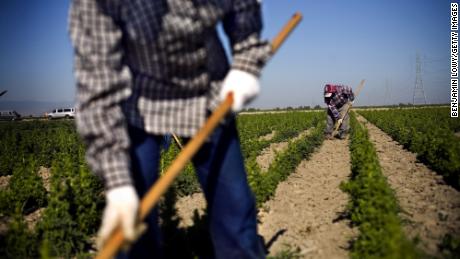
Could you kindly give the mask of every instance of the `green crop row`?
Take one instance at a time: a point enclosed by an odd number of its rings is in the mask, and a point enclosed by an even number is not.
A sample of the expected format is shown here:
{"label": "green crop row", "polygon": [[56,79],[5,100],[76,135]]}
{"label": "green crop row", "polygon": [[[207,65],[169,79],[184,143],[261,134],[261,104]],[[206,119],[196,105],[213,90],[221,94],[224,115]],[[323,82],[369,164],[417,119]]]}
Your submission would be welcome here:
{"label": "green crop row", "polygon": [[[294,172],[299,163],[304,159],[308,158],[312,154],[316,147],[320,146],[324,138],[323,133],[325,124],[324,121],[316,121],[316,124],[309,134],[295,141],[290,142],[286,150],[278,154],[277,155],[274,162],[268,168],[267,172],[260,172],[259,168],[253,165],[252,170],[248,172],[248,180],[252,189],[255,193],[257,204],[260,205],[274,195],[277,185],[286,179],[290,174]],[[250,159],[249,163],[254,163],[256,162]],[[246,167],[250,167],[251,165],[247,163]]]}
{"label": "green crop row", "polygon": [[11,175],[17,164],[22,164],[29,156],[33,155],[37,164],[41,166],[50,167],[53,160],[56,154],[69,152],[71,147],[70,143],[79,141],[79,138],[75,131],[75,127],[72,121],[36,121],[34,122],[28,122],[12,123],[4,122],[0,123],[0,150],[3,150],[0,154],[0,176]]}
{"label": "green crop row", "polygon": [[[0,123],[0,145],[3,151],[0,155],[1,175],[10,175],[9,186],[0,188],[0,221],[7,224],[7,232],[0,233],[0,257],[9,258],[90,257],[87,253],[91,248],[92,240],[100,223],[104,201],[102,184],[90,171],[84,159],[84,147],[71,121],[33,121],[35,122]],[[238,125],[242,142],[250,143],[248,150],[254,156],[270,143],[285,140],[312,126],[316,126],[324,114],[316,113],[290,113],[265,122],[266,118],[250,117],[252,120],[238,119]],[[318,126],[309,136],[290,144],[288,150],[280,154],[268,171],[262,175],[250,172],[248,177],[259,203],[272,195],[278,182],[284,179],[293,170],[300,160],[312,152],[313,148],[322,142],[322,126]],[[199,188],[193,167],[189,164],[175,182],[173,188],[175,195],[183,196],[196,192]],[[159,171],[164,172],[180,151],[177,145],[171,144],[169,149],[162,151]],[[268,133],[274,130],[278,133],[270,140],[259,142],[258,137],[267,133],[256,132],[259,128],[253,125],[265,125]],[[38,173],[43,167],[50,171],[49,188],[45,189],[43,180]],[[36,214],[33,227],[24,219]],[[254,138],[250,140],[243,132],[247,133]]]}
{"label": "green crop row", "polygon": [[453,134],[460,130],[460,120],[448,117],[450,114],[448,108],[431,108],[429,109],[374,111],[362,111],[358,112],[371,122],[384,131],[410,151],[416,153],[418,158],[438,173],[443,176],[447,183],[457,188],[460,188],[460,138]]}
{"label": "green crop row", "polygon": [[[312,112],[285,112],[287,113],[269,114],[245,115],[238,116],[237,120],[238,130],[240,137],[241,147],[245,161],[249,158],[258,156],[261,151],[272,143],[281,142],[293,137],[294,137],[302,131],[314,126],[320,120],[324,119],[324,113]],[[262,136],[274,132],[275,132],[274,136],[268,140],[263,140],[259,138]]]}
{"label": "green crop row", "polygon": [[[191,195],[192,194],[200,191],[200,186],[192,163],[188,163],[184,169],[174,181],[173,186],[176,195],[181,196]],[[164,174],[169,167],[180,152],[181,150],[177,143],[174,141],[172,141],[169,146],[168,150],[163,150],[161,154],[159,169],[160,171],[160,175]],[[183,143],[180,144],[183,145]]]}
{"label": "green crop row", "polygon": [[[237,125],[247,172],[249,179],[258,178],[261,173],[256,161],[256,159],[263,149],[274,143],[285,141],[295,136],[304,130],[316,126],[319,121],[323,121],[324,114],[315,112],[306,113],[304,112],[290,112],[281,114],[269,114],[245,115],[237,117]],[[179,196],[189,195],[199,191],[199,186],[193,166],[189,163],[183,171],[174,182],[174,188]],[[168,149],[162,152],[160,164],[160,171],[164,172],[171,164],[174,158],[180,153],[180,148],[174,143]],[[259,137],[271,132],[275,131],[274,136],[268,140],[259,139]]]}
{"label": "green crop row", "polygon": [[[271,144],[286,141],[295,136],[310,128],[317,126],[319,122],[324,121],[325,119],[324,113],[310,112],[312,113],[298,112],[287,112],[289,113],[275,114],[270,114],[274,117],[265,117],[268,115],[249,115],[239,118],[238,123],[240,133],[240,129],[245,129],[247,124],[258,124],[262,121],[264,121],[268,118],[270,118],[271,127],[271,131],[275,131],[275,135],[271,139],[267,140],[261,139],[258,137],[250,139],[246,136],[242,135],[241,138],[243,155],[245,160],[245,165],[249,178],[256,178],[262,174],[261,170],[256,161],[261,152]],[[253,119],[245,123],[245,119],[249,118]]]}
{"label": "green crop row", "polygon": [[399,207],[393,191],[389,186],[385,178],[382,174],[375,148],[368,138],[368,132],[363,126],[359,124],[354,115],[351,115],[351,131],[350,142],[351,164],[352,175],[349,181],[341,185],[342,189],[350,194],[351,198],[348,208],[352,222],[359,227],[360,233],[357,239],[352,243],[351,258],[419,258],[420,254],[416,250],[413,243],[406,238],[401,227],[401,221],[398,216]]}
{"label": "green crop row", "polygon": [[[11,177],[7,187],[0,189],[0,214],[3,224],[8,223],[7,232],[1,234],[0,255],[4,258],[30,258],[69,257],[84,253],[91,244],[90,238],[95,232],[99,224],[101,211],[103,207],[102,184],[89,170],[84,160],[84,148],[73,126],[69,121],[63,122],[27,122],[4,124],[0,126],[2,134],[0,140],[2,144],[9,143],[15,146],[8,146],[7,150],[12,164],[7,166],[11,168]],[[51,172],[49,180],[49,192],[44,188],[44,181],[38,174],[40,166],[47,166]],[[29,226],[23,218],[35,216],[34,226]]]}
{"label": "green crop row", "polygon": [[[184,229],[182,228],[178,229],[179,222],[176,208],[173,206],[177,195],[184,192],[178,189],[185,187],[183,184],[174,184],[165,196],[164,202],[160,204],[160,211],[163,222],[162,227],[164,239],[164,247],[167,258],[185,258],[212,257],[212,246],[209,235],[207,231],[207,212],[201,217],[196,210],[192,219],[193,225]],[[262,203],[272,197],[275,192],[278,183],[286,179],[289,174],[293,173],[301,160],[307,158],[314,150],[318,146],[322,143],[324,126],[324,120],[318,120],[314,121],[304,120],[303,124],[309,125],[310,123],[314,123],[315,128],[311,129],[310,134],[295,141],[291,141],[288,146],[287,150],[279,153],[267,172],[260,173],[260,169],[251,171],[248,170],[248,181],[255,195],[258,206],[262,205]],[[292,250],[286,249],[275,258],[300,258],[298,250]],[[186,179],[190,179],[187,170],[176,179],[176,183],[181,182],[180,177],[186,176]],[[246,167],[248,167],[248,161],[256,161],[245,159]],[[174,150],[178,147],[172,147]]]}

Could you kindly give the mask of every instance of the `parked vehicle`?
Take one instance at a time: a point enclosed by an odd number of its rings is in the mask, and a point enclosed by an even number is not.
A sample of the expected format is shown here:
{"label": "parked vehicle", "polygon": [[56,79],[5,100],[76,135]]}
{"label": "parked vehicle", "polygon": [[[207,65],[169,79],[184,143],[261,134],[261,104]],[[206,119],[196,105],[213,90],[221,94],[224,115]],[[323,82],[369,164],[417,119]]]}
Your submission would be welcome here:
{"label": "parked vehicle", "polygon": [[21,119],[21,115],[15,111],[13,110],[7,110],[5,111],[0,111],[0,120],[3,120],[12,121]]}
{"label": "parked vehicle", "polygon": [[75,116],[75,109],[73,108],[58,108],[60,109],[55,109],[51,112],[46,115],[49,119],[66,118],[74,118]]}

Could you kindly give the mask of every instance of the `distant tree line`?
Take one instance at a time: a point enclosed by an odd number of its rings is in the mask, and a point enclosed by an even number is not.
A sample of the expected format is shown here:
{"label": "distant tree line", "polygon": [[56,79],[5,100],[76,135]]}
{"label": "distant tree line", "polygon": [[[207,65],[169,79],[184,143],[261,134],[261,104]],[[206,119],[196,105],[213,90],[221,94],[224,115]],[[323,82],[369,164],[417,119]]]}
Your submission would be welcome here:
{"label": "distant tree line", "polygon": [[294,107],[290,106],[282,108],[278,107],[270,109],[249,108],[243,109],[242,112],[248,112],[267,111],[278,111],[293,110],[291,111],[300,110],[314,110],[321,109],[323,108],[319,105],[315,105],[312,109],[311,106],[302,106]]}
{"label": "distant tree line", "polygon": [[[269,109],[249,108],[246,108],[241,111],[243,112],[255,112],[262,111],[266,112],[273,111],[285,111],[312,110],[325,109],[319,105],[315,105],[313,108],[310,106],[302,106],[294,107],[290,106],[282,108],[278,107]],[[386,105],[365,105],[355,106],[353,107],[360,108],[396,108],[417,107],[432,107],[450,105],[448,104],[427,104],[415,105],[411,103],[398,103],[400,104]]]}

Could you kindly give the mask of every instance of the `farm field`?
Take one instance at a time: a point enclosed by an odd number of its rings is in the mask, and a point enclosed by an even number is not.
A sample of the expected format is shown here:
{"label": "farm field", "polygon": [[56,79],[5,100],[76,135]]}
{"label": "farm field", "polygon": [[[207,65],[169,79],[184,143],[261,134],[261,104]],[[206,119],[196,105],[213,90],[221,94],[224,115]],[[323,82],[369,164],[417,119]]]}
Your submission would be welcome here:
{"label": "farm field", "polygon": [[[269,256],[276,258],[457,258],[460,254],[460,195],[459,191],[460,153],[459,120],[449,118],[448,108],[430,107],[422,111],[413,109],[361,110],[354,112],[351,120],[352,130],[347,140],[325,140],[323,136],[325,112],[297,112],[248,114],[238,115],[238,127],[248,178],[259,208],[259,231],[265,242]],[[0,258],[93,257],[95,252],[94,241],[104,203],[102,184],[90,172],[84,160],[84,148],[75,131],[73,121],[27,121],[0,124]],[[192,168],[189,164],[160,203],[162,228],[166,255],[171,258],[190,258],[208,255],[210,246],[204,230],[206,219],[205,204]],[[163,151],[160,171],[164,171],[181,149],[173,142],[168,149]]]}

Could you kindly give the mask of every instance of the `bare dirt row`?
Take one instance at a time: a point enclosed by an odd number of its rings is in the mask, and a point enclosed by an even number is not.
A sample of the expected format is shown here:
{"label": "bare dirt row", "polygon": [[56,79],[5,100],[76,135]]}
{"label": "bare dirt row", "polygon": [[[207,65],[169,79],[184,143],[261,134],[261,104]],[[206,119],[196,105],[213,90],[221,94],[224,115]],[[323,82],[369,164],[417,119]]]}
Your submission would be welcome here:
{"label": "bare dirt row", "polygon": [[273,199],[265,203],[259,214],[260,221],[259,230],[269,246],[270,255],[275,255],[288,245],[292,248],[298,248],[303,258],[347,258],[349,243],[356,235],[356,230],[350,228],[348,220],[342,217],[348,202],[348,196],[339,189],[340,182],[347,180],[350,174],[350,160],[347,140],[326,140],[310,159],[302,161],[295,173],[289,176],[287,180],[279,184]]}
{"label": "bare dirt row", "polygon": [[[192,218],[196,209],[199,215],[203,215],[206,206],[206,202],[203,193],[199,192],[188,196],[183,197],[177,200],[176,205],[178,215],[180,219],[179,227],[187,227],[193,224]],[[288,147],[289,141],[284,141],[282,142],[277,142],[273,143],[268,147],[264,149],[261,153],[256,159],[257,162],[262,171],[266,171],[275,158],[277,153],[282,152]],[[270,133],[260,137],[259,140],[271,140],[275,135],[277,131],[273,131]],[[308,134],[308,130],[306,130],[299,135],[294,139],[297,139]]]}
{"label": "bare dirt row", "polygon": [[[270,146],[264,149],[256,159],[256,161],[262,172],[267,171],[269,167],[276,157],[277,154],[282,152],[287,149],[288,145],[289,145],[289,141],[285,141],[283,142],[278,142],[270,144]],[[305,130],[299,134],[294,138],[290,141],[295,141],[306,136],[310,133],[310,129],[306,130]]]}
{"label": "bare dirt row", "polygon": [[[298,249],[303,258],[347,258],[349,243],[356,235],[356,230],[350,228],[348,220],[342,217],[348,202],[348,196],[340,190],[339,186],[342,181],[346,181],[350,174],[350,161],[347,140],[336,140],[332,141],[326,140],[310,159],[301,162],[296,171],[285,181],[278,185],[274,198],[263,205],[259,213],[259,232],[264,238],[270,254],[275,255],[286,249],[294,250]],[[192,224],[191,218],[195,209],[202,213],[206,205],[202,194],[196,194],[179,199],[176,205],[181,221],[180,226],[184,227]],[[274,144],[260,155],[266,157],[268,152],[272,157],[277,152],[282,152],[287,144],[283,142]],[[262,159],[263,166],[268,168],[271,159]],[[309,132],[303,132],[299,135],[303,136]]]}

